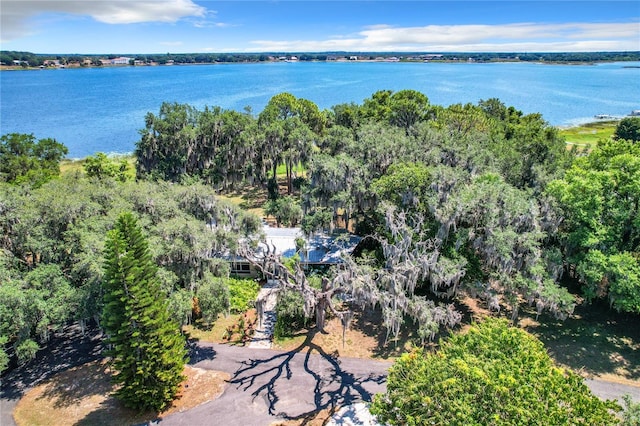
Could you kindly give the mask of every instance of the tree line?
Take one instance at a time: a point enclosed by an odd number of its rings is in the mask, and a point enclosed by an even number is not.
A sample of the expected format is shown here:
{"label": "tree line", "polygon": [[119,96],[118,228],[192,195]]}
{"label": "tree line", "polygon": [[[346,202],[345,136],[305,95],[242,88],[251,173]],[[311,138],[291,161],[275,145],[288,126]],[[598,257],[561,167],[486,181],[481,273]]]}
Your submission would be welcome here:
{"label": "tree line", "polygon": [[[640,61],[640,52],[634,51],[625,52],[488,52],[443,52],[436,55],[419,52],[324,52],[320,53],[302,52],[229,53],[192,53],[138,54],[128,55],[138,62],[163,64],[170,63],[184,64],[239,63],[248,62],[257,63],[294,57],[300,61],[323,61],[341,59],[349,59],[355,56],[361,60],[387,59],[392,57],[405,61],[466,61],[470,60],[477,62],[510,61],[566,63],[588,63],[608,61]],[[5,65],[12,65],[14,61],[19,61],[25,66],[38,67],[48,60],[57,60],[63,65],[76,63],[83,65],[85,60],[89,60],[92,66],[101,66],[100,59],[111,59],[121,55],[116,54],[86,55],[41,54],[21,51],[0,51],[0,61]]]}

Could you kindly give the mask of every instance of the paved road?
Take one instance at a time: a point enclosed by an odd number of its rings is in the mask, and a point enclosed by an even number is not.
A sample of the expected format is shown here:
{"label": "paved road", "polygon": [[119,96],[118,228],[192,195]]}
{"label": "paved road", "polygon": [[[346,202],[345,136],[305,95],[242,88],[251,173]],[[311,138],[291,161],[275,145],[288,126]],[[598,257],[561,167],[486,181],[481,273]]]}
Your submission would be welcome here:
{"label": "paved road", "polygon": [[23,366],[14,368],[0,379],[0,426],[15,426],[12,414],[17,402],[28,389],[46,380],[55,374],[75,366],[102,358],[101,351],[101,344],[102,334],[95,328],[87,329],[83,336],[78,325],[64,327],[62,332],[55,333],[52,338],[44,348],[37,353],[36,359]]}
{"label": "paved road", "polygon": [[585,383],[595,395],[603,399],[618,399],[622,405],[622,396],[626,394],[630,395],[633,401],[640,404],[640,382],[637,386],[633,386],[595,379],[586,379]]}
{"label": "paved road", "polygon": [[374,393],[383,392],[387,370],[391,363],[387,362],[335,357],[316,348],[309,353],[251,349],[213,344],[200,344],[192,362],[196,367],[224,371],[230,373],[232,377],[226,389],[220,398],[183,413],[172,414],[159,422],[162,426],[175,425],[205,425],[218,424],[222,425],[263,426],[280,419],[301,419],[318,410],[334,406],[348,405],[360,401],[370,401]]}
{"label": "paved road", "polygon": [[[368,401],[375,393],[384,391],[386,372],[391,363],[378,361],[337,357],[320,351],[318,347],[312,347],[311,354],[296,351],[288,352],[244,348],[205,343],[192,346],[191,364],[200,368],[227,371],[232,377],[223,394],[217,399],[185,412],[169,416],[159,422],[160,426],[181,425],[196,426],[218,424],[228,426],[265,426],[279,419],[303,418],[308,414],[319,409],[350,404],[359,401]],[[2,378],[0,397],[0,425],[5,426],[15,425],[12,416],[12,412],[18,400],[26,390],[64,369],[100,358],[100,335],[94,332],[83,337],[78,336],[77,330],[69,329],[68,333],[51,342],[48,348],[40,352],[38,358],[27,366],[12,371]],[[636,402],[640,402],[640,387],[628,386],[597,380],[587,380],[586,383],[596,395],[605,398],[616,398],[629,393]]]}
{"label": "paved road", "polygon": [[[310,355],[306,353],[251,349],[213,344],[202,344],[197,347],[202,352],[193,359],[195,367],[225,371],[232,375],[230,383],[220,398],[185,412],[169,416],[158,423],[162,426],[185,425],[202,426],[214,424],[233,426],[266,426],[277,420],[301,418],[315,411],[332,406],[345,406],[361,401],[369,401],[375,393],[384,392],[387,369],[392,364],[388,362],[348,358],[334,358],[327,354],[319,354],[317,347]],[[595,395],[605,399],[616,399],[628,393],[635,402],[640,402],[640,386],[631,386],[589,378],[586,383]]]}

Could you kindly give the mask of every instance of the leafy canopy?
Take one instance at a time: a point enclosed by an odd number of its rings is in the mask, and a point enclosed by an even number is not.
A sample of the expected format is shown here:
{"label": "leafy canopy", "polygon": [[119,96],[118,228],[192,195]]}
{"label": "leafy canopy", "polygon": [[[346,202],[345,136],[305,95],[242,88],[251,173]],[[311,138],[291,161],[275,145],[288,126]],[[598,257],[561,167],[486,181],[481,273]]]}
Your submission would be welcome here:
{"label": "leafy canopy", "polygon": [[33,134],[10,133],[0,137],[0,181],[19,184],[28,183],[34,186],[39,186],[60,174],[59,163],[68,152],[67,147],[51,138],[36,140]]}
{"label": "leafy canopy", "polygon": [[640,142],[640,117],[626,117],[621,120],[618,124],[614,133],[614,138],[618,139],[622,139],[635,142]]}
{"label": "leafy canopy", "polygon": [[584,291],[587,298],[608,298],[613,307],[620,311],[640,313],[640,145],[626,140],[602,141],[589,155],[578,159],[562,180],[556,180],[549,184],[548,193],[556,199],[565,218],[560,230],[561,244],[567,261],[575,266],[579,277],[584,284]]}
{"label": "leafy canopy", "polygon": [[391,425],[582,425],[617,425],[617,419],[609,410],[620,410],[615,402],[601,400],[592,394],[577,374],[555,366],[541,342],[531,335],[499,319],[487,319],[482,323],[474,325],[465,334],[458,334],[441,344],[441,348],[435,353],[428,353],[418,350],[405,354],[391,367],[387,381],[387,393],[374,396],[372,411],[381,421]]}

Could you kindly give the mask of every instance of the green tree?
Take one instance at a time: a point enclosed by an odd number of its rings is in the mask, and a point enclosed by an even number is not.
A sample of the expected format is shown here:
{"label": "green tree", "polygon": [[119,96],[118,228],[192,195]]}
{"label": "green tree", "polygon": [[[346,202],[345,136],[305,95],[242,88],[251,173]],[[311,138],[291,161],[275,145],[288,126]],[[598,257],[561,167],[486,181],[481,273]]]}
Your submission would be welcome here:
{"label": "green tree", "polygon": [[281,93],[272,97],[258,118],[258,123],[264,131],[264,145],[262,151],[266,161],[272,168],[272,179],[276,180],[276,168],[284,162],[286,169],[288,194],[292,193],[292,175],[293,169],[299,162],[306,163],[311,153],[315,135],[322,131],[324,124],[324,118],[314,103],[304,99],[299,99],[288,93]]}
{"label": "green tree", "polygon": [[87,176],[102,179],[108,177],[115,178],[119,181],[123,182],[127,180],[127,172],[128,166],[127,161],[124,157],[118,161],[111,159],[104,153],[98,151],[94,156],[90,156],[85,159],[83,166],[87,175]]}
{"label": "green tree", "polygon": [[631,141],[636,142],[640,141],[640,117],[626,117],[621,120],[618,124],[614,133],[614,139],[622,139]]}
{"label": "green tree", "polygon": [[136,409],[161,411],[167,408],[176,395],[180,384],[184,378],[183,371],[186,355],[185,342],[178,325],[170,319],[166,299],[163,295],[157,275],[157,268],[153,261],[145,239],[132,213],[124,213],[119,216],[114,229],[107,234],[105,245],[105,261],[103,326],[107,335],[108,353],[115,371],[113,381],[120,386],[115,394],[125,405]]}
{"label": "green tree", "polygon": [[365,99],[358,112],[363,118],[377,122],[388,122],[391,114],[390,99],[393,91],[389,90],[379,90],[372,94],[370,98]]}
{"label": "green tree", "polygon": [[401,90],[391,95],[390,100],[390,111],[389,120],[390,124],[403,128],[408,132],[418,123],[429,119],[430,105],[427,96],[415,90]]}
{"label": "green tree", "polygon": [[556,199],[564,217],[560,230],[560,241],[565,259],[570,265],[574,265],[579,278],[584,285],[584,292],[588,299],[608,298],[612,306],[619,311],[640,313],[640,146],[636,143],[623,139],[615,141],[602,141],[588,156],[579,158],[567,172],[564,179],[551,182],[547,192]]}
{"label": "green tree", "polygon": [[391,425],[573,425],[615,425],[619,422],[609,410],[619,411],[620,407],[614,402],[601,400],[592,394],[579,375],[556,366],[539,340],[518,328],[510,327],[505,320],[487,319],[482,323],[474,325],[464,334],[458,334],[443,342],[436,353],[427,353],[417,350],[403,355],[389,370],[386,394],[375,395],[371,410],[381,421]]}
{"label": "green tree", "polygon": [[557,129],[545,122],[540,114],[530,114],[526,115],[513,107],[507,107],[497,99],[481,100],[478,105],[480,109],[489,121],[488,131],[491,135],[491,140],[486,144],[502,174],[509,183],[520,188],[529,187],[538,190],[542,189],[551,179],[561,177],[565,170],[570,166],[572,158],[571,152],[567,150],[565,142],[559,134]]}
{"label": "green tree", "polygon": [[219,277],[215,277],[208,272],[198,284],[197,293],[199,307],[202,313],[202,321],[206,327],[210,327],[217,319],[220,314],[229,312],[230,308],[230,294],[229,289],[224,279]]}
{"label": "green tree", "polygon": [[42,264],[26,274],[24,291],[27,298],[29,319],[36,332],[44,342],[49,339],[50,329],[62,327],[67,320],[72,317],[75,310],[76,292],[65,277],[59,266],[55,264]]}
{"label": "green tree", "polygon": [[269,200],[264,206],[265,215],[272,216],[276,219],[277,226],[294,226],[298,224],[302,218],[302,210],[296,200],[290,196],[286,196],[275,199],[277,200]]}
{"label": "green tree", "polygon": [[141,130],[141,139],[136,145],[135,154],[137,158],[137,177],[143,177],[150,175],[156,178],[177,181],[187,172],[189,154],[195,151],[196,140],[196,128],[199,112],[193,107],[185,104],[171,103],[162,103],[158,116],[148,112],[145,118],[145,129]]}
{"label": "green tree", "polygon": [[58,176],[60,172],[59,167],[60,162],[68,152],[67,147],[51,138],[36,140],[33,134],[10,133],[0,137],[0,181],[15,183],[29,183],[34,186],[40,186],[52,178]]}
{"label": "green tree", "polygon": [[430,171],[423,163],[417,163],[407,164],[395,163],[387,169],[387,173],[372,183],[372,188],[376,195],[381,200],[385,200],[399,206],[406,208],[419,208],[420,203],[424,203],[430,186],[432,182]]}

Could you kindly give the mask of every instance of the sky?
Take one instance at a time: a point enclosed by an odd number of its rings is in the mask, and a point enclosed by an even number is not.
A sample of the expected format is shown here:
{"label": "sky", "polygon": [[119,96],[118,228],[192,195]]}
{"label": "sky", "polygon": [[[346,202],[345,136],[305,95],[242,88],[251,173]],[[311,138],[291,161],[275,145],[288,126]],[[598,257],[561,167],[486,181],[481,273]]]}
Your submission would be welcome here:
{"label": "sky", "polygon": [[640,51],[640,1],[570,0],[540,1],[334,1],[281,1],[119,0],[0,0],[0,49],[56,54],[211,53],[232,52],[322,52],[337,51],[360,52],[551,52]]}

